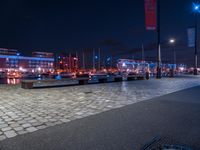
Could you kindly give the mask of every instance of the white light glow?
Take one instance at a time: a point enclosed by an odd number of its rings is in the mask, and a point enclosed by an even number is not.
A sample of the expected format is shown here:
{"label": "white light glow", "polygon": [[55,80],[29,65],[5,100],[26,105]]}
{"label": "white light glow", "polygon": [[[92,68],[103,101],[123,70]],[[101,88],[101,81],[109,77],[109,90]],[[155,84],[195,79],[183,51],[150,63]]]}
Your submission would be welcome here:
{"label": "white light glow", "polygon": [[184,70],[184,67],[182,67],[178,68],[182,71]]}
{"label": "white light glow", "polygon": [[170,39],[169,42],[171,43],[175,43],[175,39]]}
{"label": "white light glow", "polygon": [[122,66],[125,67],[126,65],[127,64],[123,63]]}

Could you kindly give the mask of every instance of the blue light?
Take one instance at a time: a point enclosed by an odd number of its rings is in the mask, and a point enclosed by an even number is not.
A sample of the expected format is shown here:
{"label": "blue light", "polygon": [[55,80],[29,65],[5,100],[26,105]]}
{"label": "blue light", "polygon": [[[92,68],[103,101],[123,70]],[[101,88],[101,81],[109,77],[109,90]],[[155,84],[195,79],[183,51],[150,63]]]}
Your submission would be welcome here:
{"label": "blue light", "polygon": [[109,57],[108,56],[107,61],[110,61],[112,59]]}
{"label": "blue light", "polygon": [[6,58],[13,59],[17,59],[28,60],[26,59],[31,60],[38,60],[51,61],[53,62],[54,60],[54,58],[44,58],[30,57],[21,56],[13,55],[0,55],[0,58]]}
{"label": "blue light", "polygon": [[200,4],[194,3],[193,4],[193,11],[196,12],[200,12]]}
{"label": "blue light", "polygon": [[98,56],[95,56],[95,59],[98,59]]}
{"label": "blue light", "polygon": [[20,53],[17,53],[17,56],[20,56]]}
{"label": "blue light", "polygon": [[56,80],[61,80],[63,78],[59,75],[58,75],[56,76],[55,77]]}

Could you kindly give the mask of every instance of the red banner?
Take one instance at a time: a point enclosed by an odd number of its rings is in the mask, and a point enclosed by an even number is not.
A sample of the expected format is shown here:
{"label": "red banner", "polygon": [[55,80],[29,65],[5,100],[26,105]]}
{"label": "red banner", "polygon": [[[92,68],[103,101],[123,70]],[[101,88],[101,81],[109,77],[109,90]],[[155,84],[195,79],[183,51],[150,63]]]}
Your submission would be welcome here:
{"label": "red banner", "polygon": [[157,4],[156,0],[145,0],[145,14],[146,26],[146,30],[156,30],[157,24],[157,11],[156,7],[157,9]]}

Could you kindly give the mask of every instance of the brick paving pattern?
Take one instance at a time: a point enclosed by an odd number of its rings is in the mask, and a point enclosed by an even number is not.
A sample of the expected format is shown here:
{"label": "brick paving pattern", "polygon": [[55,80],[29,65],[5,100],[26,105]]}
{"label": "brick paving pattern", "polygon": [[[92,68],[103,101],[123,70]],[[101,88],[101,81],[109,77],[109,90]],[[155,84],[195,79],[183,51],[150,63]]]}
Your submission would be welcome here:
{"label": "brick paving pattern", "polygon": [[43,89],[33,89],[29,90],[21,89],[19,85],[12,86],[10,85],[0,85],[0,141],[5,139],[14,137],[18,135],[36,131],[48,127],[53,126],[71,121],[77,119],[92,115],[138,102],[184,89],[200,85],[200,77],[183,77],[181,78],[172,79],[164,78],[160,80],[152,79],[150,80],[125,82],[102,84],[98,84],[79,86],[66,87]]}

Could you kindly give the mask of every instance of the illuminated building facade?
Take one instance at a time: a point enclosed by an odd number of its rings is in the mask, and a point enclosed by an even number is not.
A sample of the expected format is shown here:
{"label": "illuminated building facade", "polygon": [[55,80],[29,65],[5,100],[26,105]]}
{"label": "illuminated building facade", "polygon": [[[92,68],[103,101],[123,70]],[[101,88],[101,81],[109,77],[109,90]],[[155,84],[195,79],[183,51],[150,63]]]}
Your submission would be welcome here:
{"label": "illuminated building facade", "polygon": [[16,50],[12,50],[0,48],[0,71],[6,71],[4,72],[14,71],[31,72],[49,72],[54,70],[54,61],[53,54],[51,53],[47,53],[46,52],[46,56],[50,56],[51,55],[52,57],[44,57],[43,55],[45,55],[45,51],[42,56],[40,53],[40,57],[36,57],[34,54],[35,57],[32,57],[20,56],[20,53]]}
{"label": "illuminated building facade", "polygon": [[32,57],[36,57],[45,58],[53,58],[54,56],[54,54],[53,53],[45,52],[32,52]]}
{"label": "illuminated building facade", "polygon": [[14,49],[0,48],[0,49],[0,55],[18,55],[21,53],[17,52],[19,51]]}
{"label": "illuminated building facade", "polygon": [[75,71],[78,69],[79,60],[77,56],[69,54],[70,55],[66,55],[62,54],[63,55],[58,56],[58,61],[57,68],[68,72]]}
{"label": "illuminated building facade", "polygon": [[[157,71],[156,65],[157,66],[156,62],[141,61],[128,59],[119,59],[117,64],[118,70],[120,70],[122,72],[136,72],[142,70],[144,72],[148,71],[147,70],[151,72],[152,73],[156,73]],[[182,64],[176,65],[178,64],[166,64],[162,63],[161,66],[163,72],[169,72],[171,68],[172,69],[176,71],[182,71],[186,69],[186,66]]]}

